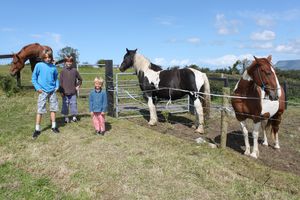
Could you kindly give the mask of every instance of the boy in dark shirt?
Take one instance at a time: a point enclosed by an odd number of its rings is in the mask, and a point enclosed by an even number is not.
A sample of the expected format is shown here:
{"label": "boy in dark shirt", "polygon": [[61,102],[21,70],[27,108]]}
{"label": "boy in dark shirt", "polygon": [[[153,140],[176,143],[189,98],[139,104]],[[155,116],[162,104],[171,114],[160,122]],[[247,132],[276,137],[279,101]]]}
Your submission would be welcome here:
{"label": "boy in dark shirt", "polygon": [[79,89],[82,83],[82,79],[77,69],[72,67],[74,61],[72,56],[69,56],[64,59],[64,65],[65,65],[60,74],[60,91],[62,98],[62,108],[61,113],[64,115],[65,119],[65,123],[69,123],[70,121],[68,116],[69,112],[69,108],[70,109],[70,113],[72,116],[72,121],[75,122],[77,121],[78,110],[77,107],[77,92]]}

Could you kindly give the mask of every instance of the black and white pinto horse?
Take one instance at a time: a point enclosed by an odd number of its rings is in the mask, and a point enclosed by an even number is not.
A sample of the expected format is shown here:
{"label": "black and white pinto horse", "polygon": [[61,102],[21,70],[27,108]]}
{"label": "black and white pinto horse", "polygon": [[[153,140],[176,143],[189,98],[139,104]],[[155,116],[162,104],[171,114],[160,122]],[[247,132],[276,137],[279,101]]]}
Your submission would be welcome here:
{"label": "black and white pinto horse", "polygon": [[130,67],[134,67],[138,78],[140,87],[143,92],[146,99],[148,99],[148,103],[150,114],[150,118],[149,125],[156,125],[158,120],[155,104],[156,104],[156,99],[165,99],[174,100],[179,99],[188,94],[194,103],[196,114],[196,123],[195,121],[196,132],[200,133],[204,133],[204,120],[203,109],[208,119],[210,108],[210,85],[206,74],[192,68],[186,68],[180,69],[176,68],[164,70],[159,66],[152,63],[145,57],[142,55],[137,53],[137,49],[131,50],[126,49],[127,52],[120,67],[120,71],[123,72]]}

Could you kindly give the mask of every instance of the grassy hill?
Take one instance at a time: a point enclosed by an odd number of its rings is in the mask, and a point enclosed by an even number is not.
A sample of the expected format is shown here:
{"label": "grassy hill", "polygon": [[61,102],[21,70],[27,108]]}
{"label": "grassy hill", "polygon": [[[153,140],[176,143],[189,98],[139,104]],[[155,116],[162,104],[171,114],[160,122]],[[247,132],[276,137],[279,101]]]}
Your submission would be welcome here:
{"label": "grassy hill", "polygon": [[261,162],[242,155],[230,149],[212,149],[206,145],[200,145],[169,135],[160,133],[124,119],[118,119],[107,117],[107,124],[108,132],[106,136],[100,137],[94,134],[90,117],[87,112],[87,99],[81,97],[78,102],[80,115],[79,123],[63,124],[63,117],[59,113],[57,119],[61,132],[58,136],[50,132],[49,113],[45,115],[42,121],[42,133],[37,140],[32,140],[31,136],[34,128],[37,94],[30,88],[24,88],[21,92],[8,97],[0,90],[0,199],[223,199],[300,199],[300,177],[292,173],[280,171],[264,166]]}

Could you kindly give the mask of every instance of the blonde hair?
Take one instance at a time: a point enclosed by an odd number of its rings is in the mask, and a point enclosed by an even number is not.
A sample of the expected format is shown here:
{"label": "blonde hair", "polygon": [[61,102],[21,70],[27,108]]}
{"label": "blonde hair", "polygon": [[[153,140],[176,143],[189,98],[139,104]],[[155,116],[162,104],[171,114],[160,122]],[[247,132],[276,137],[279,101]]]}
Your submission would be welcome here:
{"label": "blonde hair", "polygon": [[95,77],[94,82],[94,83],[98,83],[97,82],[101,84],[103,84],[104,81],[103,78],[99,77]]}

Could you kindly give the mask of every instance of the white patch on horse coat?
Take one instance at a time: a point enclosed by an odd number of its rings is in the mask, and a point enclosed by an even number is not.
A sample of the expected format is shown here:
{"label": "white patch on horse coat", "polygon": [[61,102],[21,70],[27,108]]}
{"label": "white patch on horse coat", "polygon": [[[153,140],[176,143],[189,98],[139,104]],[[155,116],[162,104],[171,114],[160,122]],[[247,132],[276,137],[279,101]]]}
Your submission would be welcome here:
{"label": "white patch on horse coat", "polygon": [[200,91],[201,88],[204,83],[203,73],[197,70],[192,68],[187,68],[190,69],[195,75],[195,79],[196,83],[197,91]]}
{"label": "white patch on horse coat", "polygon": [[157,72],[151,69],[150,68],[151,63],[148,59],[143,56],[139,54],[136,54],[134,58],[134,67],[137,71],[137,72],[141,71],[144,72],[144,76],[148,78],[150,85],[152,82],[157,90],[159,85],[160,79],[159,77],[160,71]]}
{"label": "white patch on horse coat", "polygon": [[276,79],[277,87],[277,93],[279,98],[281,95],[281,87],[279,83],[278,78],[277,78],[275,70],[274,71],[273,67],[271,67],[271,70],[274,74]]}
{"label": "white patch on horse coat", "polygon": [[249,81],[253,80],[252,79],[249,75],[247,71],[248,70],[245,70],[242,76],[243,79]]}
{"label": "white patch on horse coat", "polygon": [[265,91],[260,88],[261,92],[261,101],[262,109],[261,113],[262,115],[266,113],[270,113],[270,117],[271,117],[278,111],[279,107],[279,102],[278,100],[274,101],[268,100],[270,99],[266,99],[264,98],[265,96]]}

